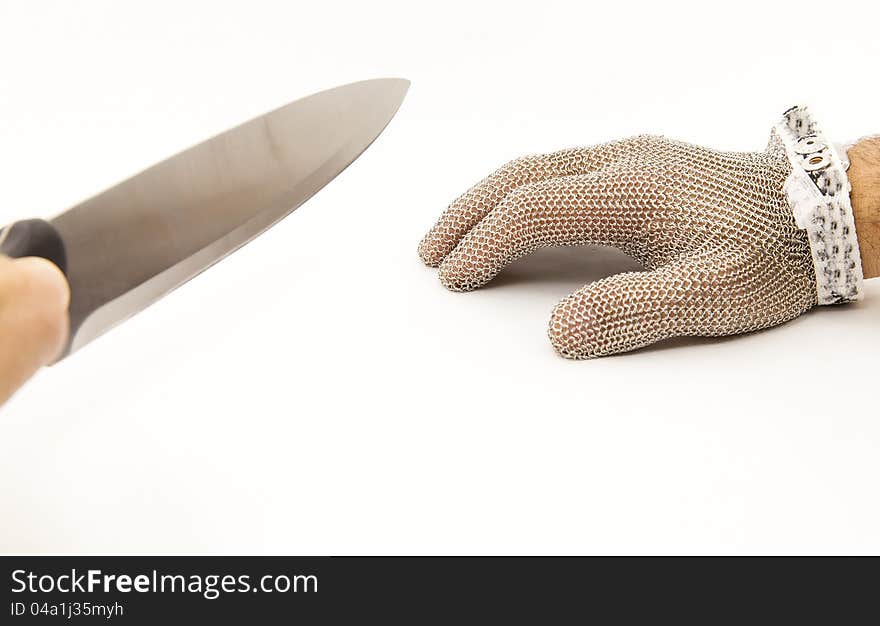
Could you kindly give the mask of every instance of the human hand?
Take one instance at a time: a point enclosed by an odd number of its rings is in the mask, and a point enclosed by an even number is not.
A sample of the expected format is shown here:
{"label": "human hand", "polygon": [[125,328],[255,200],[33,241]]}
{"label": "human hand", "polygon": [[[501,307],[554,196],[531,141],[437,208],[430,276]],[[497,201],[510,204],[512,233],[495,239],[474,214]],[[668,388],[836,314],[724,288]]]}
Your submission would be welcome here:
{"label": "human hand", "polygon": [[[596,146],[516,159],[489,176],[453,202],[418,246],[421,258],[428,266],[439,266],[440,281],[453,291],[469,291],[484,285],[512,261],[544,246],[591,244],[615,246],[644,265],[645,271],[623,273],[589,284],[562,300],[552,312],[549,328],[551,343],[563,357],[588,358],[632,350],[673,336],[718,336],[750,331],[783,323],[822,303],[858,297],[851,285],[861,281],[858,250],[840,250],[833,271],[845,266],[845,294],[829,289],[823,279],[819,290],[807,231],[797,222],[783,187],[793,168],[775,129],[767,151],[745,153],[721,152],[655,136],[641,136]],[[820,178],[816,185],[833,196],[837,182]]]}
{"label": "human hand", "polygon": [[62,271],[48,260],[36,257],[13,259],[0,254],[0,404],[4,403],[16,390],[42,366],[52,362],[63,347],[67,331],[67,310],[69,299],[69,287]]}

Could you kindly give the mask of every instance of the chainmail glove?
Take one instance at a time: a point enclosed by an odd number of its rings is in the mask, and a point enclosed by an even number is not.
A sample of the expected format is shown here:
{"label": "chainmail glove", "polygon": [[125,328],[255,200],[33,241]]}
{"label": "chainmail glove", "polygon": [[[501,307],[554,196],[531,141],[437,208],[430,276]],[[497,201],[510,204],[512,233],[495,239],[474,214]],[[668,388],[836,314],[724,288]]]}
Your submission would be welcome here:
{"label": "chainmail glove", "polygon": [[640,136],[601,145],[520,158],[508,163],[452,202],[420,244],[418,253],[428,266],[439,266],[440,281],[452,291],[470,291],[487,283],[509,263],[541,247],[590,244],[613,246],[637,260],[645,271],[620,273],[584,286],[561,301],[551,312],[549,338],[560,355],[571,358],[589,358],[632,350],[674,336],[719,336],[751,331],[784,323],[816,305],[858,299],[861,271],[844,167],[834,146],[826,142],[804,108],[792,108],[773,129],[767,150],[759,152],[721,152],[657,136]]}

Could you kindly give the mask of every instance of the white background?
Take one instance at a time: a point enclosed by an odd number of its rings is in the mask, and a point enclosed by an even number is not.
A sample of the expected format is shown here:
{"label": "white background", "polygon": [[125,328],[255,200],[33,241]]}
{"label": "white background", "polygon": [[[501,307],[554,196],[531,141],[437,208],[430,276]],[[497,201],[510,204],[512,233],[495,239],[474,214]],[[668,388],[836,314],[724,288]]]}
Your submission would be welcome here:
{"label": "white background", "polygon": [[880,552],[878,373],[880,337],[880,283],[869,280],[863,304],[814,311],[783,327],[734,339],[681,341],[620,357],[574,363],[555,356],[544,331],[553,304],[588,280],[631,266],[625,259],[585,249],[543,252],[510,268],[489,288],[470,294],[449,293],[415,255],[418,241],[447,203],[479,178],[512,157],[650,131],[726,149],[762,149],[775,118],[793,103],[808,103],[829,134],[841,140],[880,131],[877,28],[880,12],[872,2],[832,11],[827,3],[442,2],[3,2],[0,11],[0,220],[51,215],[167,156],[254,115],[320,89],[363,78],[399,75],[413,80],[409,96],[387,131],[351,168],[281,224],[219,265],[62,363],[43,371],[0,411],[0,550],[17,552],[432,553]]}

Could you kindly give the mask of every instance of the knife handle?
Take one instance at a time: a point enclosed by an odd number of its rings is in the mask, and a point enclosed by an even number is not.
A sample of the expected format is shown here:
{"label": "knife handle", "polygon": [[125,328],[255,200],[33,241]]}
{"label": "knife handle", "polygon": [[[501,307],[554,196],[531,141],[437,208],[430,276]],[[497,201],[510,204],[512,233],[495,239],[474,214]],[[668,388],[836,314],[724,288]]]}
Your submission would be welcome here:
{"label": "knife handle", "polygon": [[50,222],[41,219],[20,220],[4,227],[0,232],[0,253],[13,258],[32,256],[42,257],[52,262],[61,269],[63,273],[67,274],[67,261],[64,243],[59,232]]}

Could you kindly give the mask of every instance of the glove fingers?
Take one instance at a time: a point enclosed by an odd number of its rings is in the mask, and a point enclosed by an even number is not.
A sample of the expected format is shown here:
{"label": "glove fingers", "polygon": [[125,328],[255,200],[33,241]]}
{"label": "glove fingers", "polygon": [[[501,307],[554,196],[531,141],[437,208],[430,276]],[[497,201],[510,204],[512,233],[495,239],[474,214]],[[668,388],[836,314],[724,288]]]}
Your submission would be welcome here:
{"label": "glove fingers", "polygon": [[662,223],[655,217],[667,204],[662,179],[647,180],[637,168],[611,166],[588,174],[558,178],[522,186],[507,195],[501,203],[462,239],[458,246],[445,258],[440,267],[440,278],[445,286],[456,291],[468,291],[481,286],[490,280],[508,264],[542,246],[592,244],[613,246],[643,261],[646,257],[645,248],[649,245],[648,226],[649,222]]}
{"label": "glove fingers", "polygon": [[419,244],[419,255],[428,266],[436,266],[456,247],[462,238],[511,192],[521,186],[558,177],[587,173],[626,158],[641,138],[634,138],[586,148],[571,149],[548,154],[523,157],[510,162],[480,182],[450,204],[437,222]]}
{"label": "glove fingers", "polygon": [[680,273],[684,268],[665,267],[650,271],[619,274],[587,285],[561,301],[552,312],[548,332],[552,345],[561,356],[574,359],[593,358],[633,350],[682,334],[682,316],[693,315],[700,307],[698,299]]}
{"label": "glove fingers", "polygon": [[564,357],[579,359],[608,355],[637,349],[675,336],[722,336],[752,331],[777,325],[798,316],[812,306],[812,293],[806,289],[792,290],[791,285],[777,280],[779,271],[761,251],[744,248],[738,251],[722,250],[708,246],[705,251],[682,258],[651,271],[618,274],[585,286],[561,301],[553,310],[548,331],[553,347]]}

